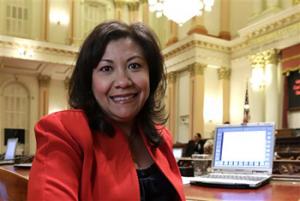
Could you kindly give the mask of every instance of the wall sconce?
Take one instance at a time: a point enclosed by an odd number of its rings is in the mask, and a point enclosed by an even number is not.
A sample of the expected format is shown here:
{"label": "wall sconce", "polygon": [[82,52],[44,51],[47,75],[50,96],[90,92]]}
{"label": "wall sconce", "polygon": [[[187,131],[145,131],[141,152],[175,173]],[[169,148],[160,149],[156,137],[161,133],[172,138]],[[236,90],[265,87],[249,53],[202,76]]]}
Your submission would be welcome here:
{"label": "wall sconce", "polygon": [[50,14],[50,22],[54,24],[57,24],[58,26],[63,25],[68,25],[69,21],[69,17],[68,16],[65,12],[61,11],[54,10],[56,11],[52,11]]}

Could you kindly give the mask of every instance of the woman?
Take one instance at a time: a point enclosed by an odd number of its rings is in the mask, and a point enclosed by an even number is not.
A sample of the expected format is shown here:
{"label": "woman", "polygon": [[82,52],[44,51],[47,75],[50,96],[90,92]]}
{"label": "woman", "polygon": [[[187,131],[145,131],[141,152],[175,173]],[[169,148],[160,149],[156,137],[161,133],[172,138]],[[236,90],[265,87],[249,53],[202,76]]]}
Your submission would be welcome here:
{"label": "woman", "polygon": [[163,60],[155,35],[146,27],[140,23],[129,25],[115,21],[100,24],[94,29],[84,42],[79,54],[70,82],[69,95],[69,102],[72,109],[51,114],[42,118],[37,124],[35,128],[37,143],[37,151],[30,174],[28,200],[102,200],[106,201],[117,200],[162,200],[166,201],[185,200],[183,190],[180,173],[172,152],[172,142],[170,132],[162,125],[166,121],[162,99],[165,89],[165,80]]}

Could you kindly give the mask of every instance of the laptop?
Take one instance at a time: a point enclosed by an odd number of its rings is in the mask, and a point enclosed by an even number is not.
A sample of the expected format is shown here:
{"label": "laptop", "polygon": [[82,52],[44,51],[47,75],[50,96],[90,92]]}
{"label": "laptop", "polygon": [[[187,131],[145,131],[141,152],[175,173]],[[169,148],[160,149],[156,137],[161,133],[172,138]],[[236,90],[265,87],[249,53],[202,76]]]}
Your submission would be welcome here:
{"label": "laptop", "polygon": [[4,157],[4,159],[2,160],[0,160],[0,165],[14,164],[15,160],[16,149],[17,147],[18,142],[18,138],[8,138],[7,140],[7,144],[6,151]]}
{"label": "laptop", "polygon": [[173,154],[177,162],[182,156],[183,152],[183,148],[181,147],[173,147]]}
{"label": "laptop", "polygon": [[275,137],[274,134],[274,123],[257,123],[255,124],[233,125],[223,125],[217,126],[214,141],[214,149],[210,172],[200,176],[195,177],[189,182],[193,185],[201,185],[217,187],[240,188],[257,188],[269,182],[271,178],[272,173]]}

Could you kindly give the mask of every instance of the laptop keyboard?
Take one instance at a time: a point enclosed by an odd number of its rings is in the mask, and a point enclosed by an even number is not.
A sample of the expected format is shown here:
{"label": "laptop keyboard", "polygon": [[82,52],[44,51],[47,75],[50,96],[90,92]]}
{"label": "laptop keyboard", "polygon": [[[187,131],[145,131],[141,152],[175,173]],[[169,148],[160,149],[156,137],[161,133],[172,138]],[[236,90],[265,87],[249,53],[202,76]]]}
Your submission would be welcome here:
{"label": "laptop keyboard", "polygon": [[267,177],[254,176],[246,175],[242,175],[226,174],[210,174],[206,175],[203,175],[202,178],[206,178],[219,179],[237,180],[254,181],[259,181],[264,179]]}

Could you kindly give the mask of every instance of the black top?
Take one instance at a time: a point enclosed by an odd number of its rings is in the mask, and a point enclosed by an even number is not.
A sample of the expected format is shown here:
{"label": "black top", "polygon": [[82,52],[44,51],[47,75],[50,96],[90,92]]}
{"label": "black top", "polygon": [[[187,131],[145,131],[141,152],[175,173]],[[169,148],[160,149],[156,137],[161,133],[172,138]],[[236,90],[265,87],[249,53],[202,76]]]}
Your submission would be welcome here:
{"label": "black top", "polygon": [[161,172],[158,167],[154,164],[152,164],[149,168],[145,169],[138,169],[137,172],[139,180],[141,199],[141,201],[174,201],[178,200],[178,197],[176,192],[174,188],[164,175]]}

